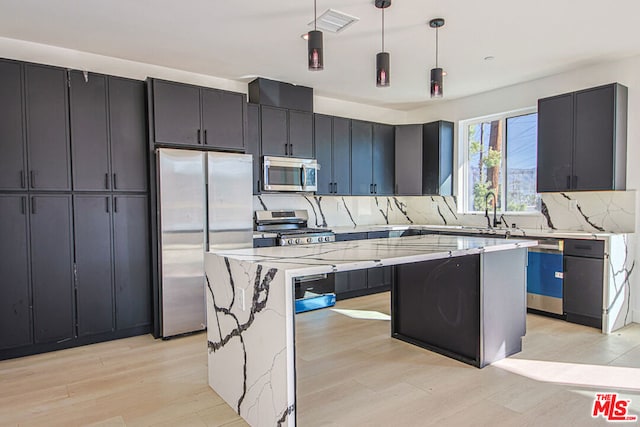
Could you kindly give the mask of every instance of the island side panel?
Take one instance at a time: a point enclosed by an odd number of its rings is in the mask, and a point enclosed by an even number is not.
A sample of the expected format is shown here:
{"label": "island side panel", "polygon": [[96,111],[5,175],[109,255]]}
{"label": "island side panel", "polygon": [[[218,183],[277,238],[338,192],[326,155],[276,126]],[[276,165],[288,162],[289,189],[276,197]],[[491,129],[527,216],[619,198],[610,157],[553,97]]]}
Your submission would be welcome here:
{"label": "island side panel", "polygon": [[286,286],[290,279],[284,271],[249,262],[245,262],[207,253],[205,259],[207,310],[208,370],[210,387],[218,394],[243,418],[252,426],[295,425],[295,382],[293,352],[293,302],[291,286]]}
{"label": "island side panel", "polygon": [[516,249],[496,252],[486,252],[481,255],[481,349],[481,355],[480,368],[521,351],[522,347],[522,338],[526,332],[526,287],[527,249]]}
{"label": "island side panel", "polygon": [[633,313],[630,307],[631,284],[636,266],[635,255],[635,249],[636,245],[635,234],[615,234],[608,237],[605,241],[605,261],[603,283],[603,316],[602,333],[610,333],[633,322]]}

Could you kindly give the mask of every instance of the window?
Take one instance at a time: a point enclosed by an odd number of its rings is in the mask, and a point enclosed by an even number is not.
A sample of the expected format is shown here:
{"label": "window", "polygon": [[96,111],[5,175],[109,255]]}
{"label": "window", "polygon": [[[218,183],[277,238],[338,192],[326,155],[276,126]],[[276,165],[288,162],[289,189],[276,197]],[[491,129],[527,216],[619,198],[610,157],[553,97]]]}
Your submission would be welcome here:
{"label": "window", "polygon": [[464,180],[462,180],[463,208],[464,212],[483,212],[488,204],[489,210],[493,208],[493,193],[497,203],[497,209],[502,212],[531,212],[540,210],[540,198],[536,191],[537,120],[537,112],[526,112],[521,114],[511,113],[462,122],[463,145],[462,150]]}

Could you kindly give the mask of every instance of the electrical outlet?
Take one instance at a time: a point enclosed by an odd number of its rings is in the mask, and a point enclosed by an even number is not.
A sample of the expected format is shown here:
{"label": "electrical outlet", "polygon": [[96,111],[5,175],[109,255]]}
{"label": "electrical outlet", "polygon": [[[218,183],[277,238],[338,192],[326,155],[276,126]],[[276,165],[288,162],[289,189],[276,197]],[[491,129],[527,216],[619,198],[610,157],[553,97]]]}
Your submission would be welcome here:
{"label": "electrical outlet", "polygon": [[576,212],[577,210],[577,201],[575,200],[570,200],[569,203],[569,210],[572,212]]}
{"label": "electrical outlet", "polygon": [[245,290],[241,288],[239,289],[240,293],[240,298],[241,306],[243,311],[246,311],[245,298]]}

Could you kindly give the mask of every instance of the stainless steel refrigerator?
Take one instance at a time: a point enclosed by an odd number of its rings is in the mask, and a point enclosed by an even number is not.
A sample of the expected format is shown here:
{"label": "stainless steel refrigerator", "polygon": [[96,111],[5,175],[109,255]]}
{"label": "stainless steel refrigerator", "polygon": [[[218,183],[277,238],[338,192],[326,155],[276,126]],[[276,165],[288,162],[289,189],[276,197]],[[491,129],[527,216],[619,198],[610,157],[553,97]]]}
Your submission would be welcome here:
{"label": "stainless steel refrigerator", "polygon": [[165,338],[206,328],[204,259],[205,248],[213,250],[252,247],[252,155],[172,149],[158,149],[157,153],[159,222],[160,228],[159,239],[160,293],[161,320],[162,328],[161,335]]}

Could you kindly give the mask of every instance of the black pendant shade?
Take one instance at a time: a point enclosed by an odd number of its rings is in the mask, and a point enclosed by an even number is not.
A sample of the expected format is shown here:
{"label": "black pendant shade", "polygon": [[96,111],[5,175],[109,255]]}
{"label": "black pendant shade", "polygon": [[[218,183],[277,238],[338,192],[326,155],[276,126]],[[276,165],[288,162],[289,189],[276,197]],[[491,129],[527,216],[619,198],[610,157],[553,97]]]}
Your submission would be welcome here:
{"label": "black pendant shade", "polygon": [[431,98],[443,98],[443,69],[438,66],[438,29],[445,25],[445,21],[443,18],[435,18],[429,21],[429,26],[436,29],[436,39],[435,54],[436,61],[435,68],[431,69],[430,74],[430,92]]}
{"label": "black pendant shade", "polygon": [[316,30],[308,31],[308,70],[314,71],[323,70],[323,36],[321,31]]}
{"label": "black pendant shade", "polygon": [[430,72],[430,93],[432,98],[441,98],[443,95],[443,68],[433,68]]}
{"label": "black pendant shade", "polygon": [[379,87],[386,87],[390,85],[390,78],[389,80],[390,72],[390,57],[388,52],[379,52],[376,56],[376,85]]}

